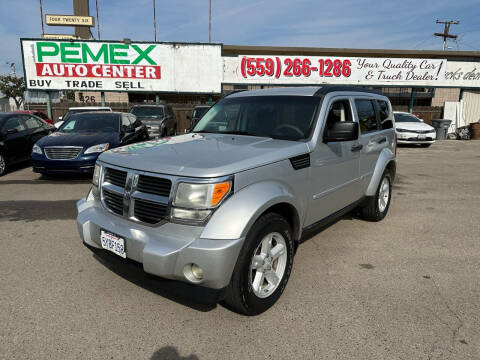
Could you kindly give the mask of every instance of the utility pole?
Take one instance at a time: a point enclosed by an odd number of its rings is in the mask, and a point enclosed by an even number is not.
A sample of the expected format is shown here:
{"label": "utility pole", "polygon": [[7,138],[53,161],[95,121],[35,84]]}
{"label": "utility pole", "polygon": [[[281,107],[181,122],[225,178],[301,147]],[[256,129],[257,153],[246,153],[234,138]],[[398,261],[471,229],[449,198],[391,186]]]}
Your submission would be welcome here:
{"label": "utility pole", "polygon": [[459,24],[459,21],[451,21],[453,20],[447,21],[442,21],[436,20],[437,25],[438,24],[444,24],[444,32],[442,33],[434,33],[434,36],[442,37],[443,39],[443,44],[442,48],[444,52],[446,49],[446,44],[447,38],[452,39],[457,39],[458,35],[453,35],[449,33],[450,27],[450,25],[454,25]]}
{"label": "utility pole", "polygon": [[154,39],[155,43],[157,41],[156,26],[156,0],[153,0],[153,12],[154,28]]}
{"label": "utility pole", "polygon": [[98,36],[97,40],[100,40],[100,23],[99,19],[98,4],[98,0],[95,0],[96,9],[97,31]]}
{"label": "utility pole", "polygon": [[42,0],[39,0],[40,6],[40,10],[41,22],[42,38],[44,35],[44,26],[43,15],[43,11]]}
{"label": "utility pole", "polygon": [[211,43],[211,3],[212,5],[211,1],[213,0],[209,0],[209,33],[208,37],[209,39],[209,43]]}

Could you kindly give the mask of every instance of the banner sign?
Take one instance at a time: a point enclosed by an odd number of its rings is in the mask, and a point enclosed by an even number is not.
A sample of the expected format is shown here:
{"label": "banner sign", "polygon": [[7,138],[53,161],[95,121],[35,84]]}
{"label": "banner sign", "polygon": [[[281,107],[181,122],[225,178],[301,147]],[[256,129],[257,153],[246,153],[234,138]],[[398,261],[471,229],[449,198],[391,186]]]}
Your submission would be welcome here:
{"label": "banner sign", "polygon": [[221,93],[223,67],[221,53],[221,45],[190,44],[136,43],[85,41],[71,41],[21,40],[27,89],[38,90],[78,90],[101,91],[144,91],[200,93]]}
{"label": "banner sign", "polygon": [[107,41],[91,41],[33,40],[21,39],[27,88],[33,90],[135,91],[155,92],[221,93],[222,84],[295,85],[343,84],[373,86],[461,87],[480,88],[480,62],[462,62],[443,59],[351,57],[289,56],[255,55],[222,56],[222,44],[117,42]]}
{"label": "banner sign", "polygon": [[382,85],[389,84],[408,85],[412,86],[433,84],[445,81],[445,70],[447,61],[443,59],[429,59],[345,57],[291,56],[250,56],[244,55],[226,60],[224,82],[241,83],[281,84],[289,85],[294,84],[343,84],[366,85]]}

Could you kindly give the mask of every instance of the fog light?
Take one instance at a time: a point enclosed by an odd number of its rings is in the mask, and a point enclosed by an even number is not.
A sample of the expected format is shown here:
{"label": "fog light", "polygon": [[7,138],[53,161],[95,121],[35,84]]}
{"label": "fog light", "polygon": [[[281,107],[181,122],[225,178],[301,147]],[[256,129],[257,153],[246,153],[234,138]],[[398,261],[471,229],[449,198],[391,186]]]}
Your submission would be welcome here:
{"label": "fog light", "polygon": [[202,268],[196,264],[192,263],[185,265],[184,270],[184,274],[187,279],[192,282],[200,282],[204,277],[204,272]]}
{"label": "fog light", "polygon": [[203,279],[204,273],[202,268],[195,264],[192,264],[191,268],[193,276],[197,279],[199,280]]}

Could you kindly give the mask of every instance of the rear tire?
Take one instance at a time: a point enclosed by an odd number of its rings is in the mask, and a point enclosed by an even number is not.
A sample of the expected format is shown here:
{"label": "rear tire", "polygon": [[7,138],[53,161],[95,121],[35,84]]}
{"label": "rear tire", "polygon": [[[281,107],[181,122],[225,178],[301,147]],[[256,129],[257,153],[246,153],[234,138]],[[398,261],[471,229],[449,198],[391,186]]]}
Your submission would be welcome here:
{"label": "rear tire", "polygon": [[234,269],[231,280],[226,293],[225,303],[235,311],[247,315],[257,315],[267,310],[279,299],[286,286],[293,266],[294,248],[294,242],[292,238],[292,231],[288,222],[281,216],[275,213],[268,213],[259,218],[248,233]]}
{"label": "rear tire", "polygon": [[3,154],[1,152],[0,155],[0,176],[4,175],[6,171],[7,163],[6,165],[6,160]]}
{"label": "rear tire", "polygon": [[374,196],[369,197],[365,205],[361,208],[360,212],[363,219],[370,221],[379,221],[383,219],[386,215],[388,211],[391,199],[392,189],[392,177],[390,172],[387,168],[383,174],[376,192]]}

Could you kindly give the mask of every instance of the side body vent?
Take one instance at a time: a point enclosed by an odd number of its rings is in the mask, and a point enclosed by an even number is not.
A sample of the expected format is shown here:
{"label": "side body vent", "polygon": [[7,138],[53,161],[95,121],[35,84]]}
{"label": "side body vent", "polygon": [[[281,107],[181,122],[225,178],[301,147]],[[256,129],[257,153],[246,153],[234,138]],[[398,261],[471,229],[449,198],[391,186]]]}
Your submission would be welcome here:
{"label": "side body vent", "polygon": [[307,153],[291,158],[290,157],[290,161],[292,165],[292,166],[295,170],[299,170],[305,168],[310,167],[310,155],[311,154]]}

